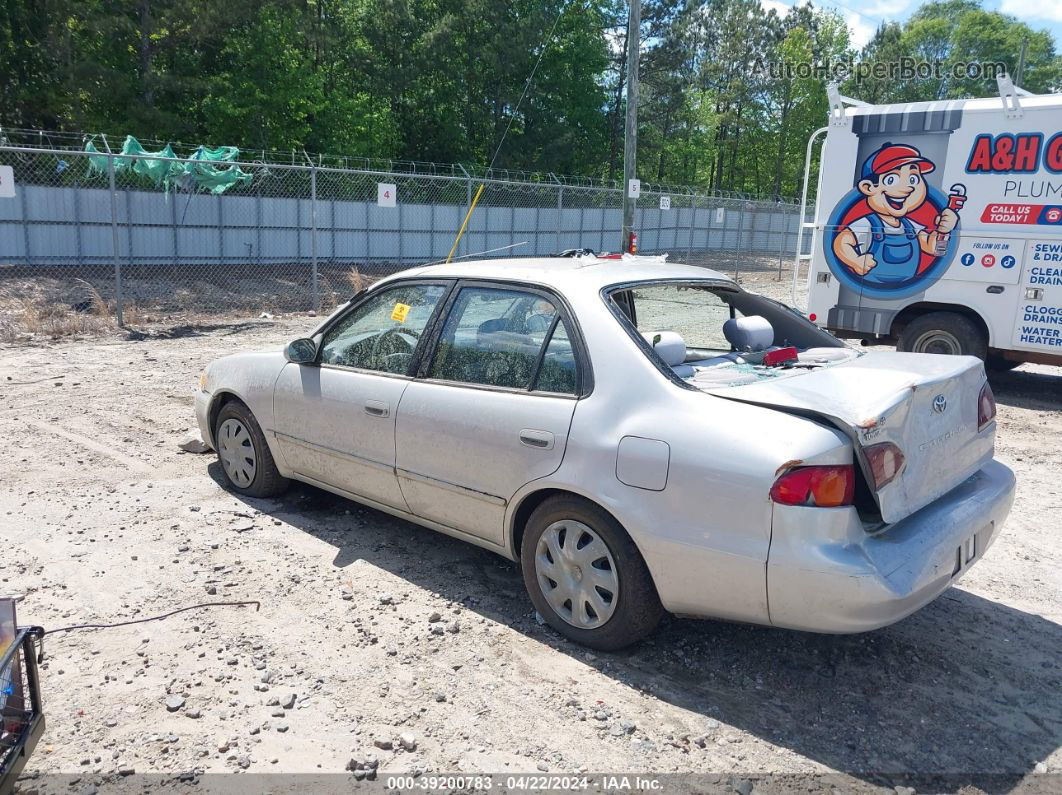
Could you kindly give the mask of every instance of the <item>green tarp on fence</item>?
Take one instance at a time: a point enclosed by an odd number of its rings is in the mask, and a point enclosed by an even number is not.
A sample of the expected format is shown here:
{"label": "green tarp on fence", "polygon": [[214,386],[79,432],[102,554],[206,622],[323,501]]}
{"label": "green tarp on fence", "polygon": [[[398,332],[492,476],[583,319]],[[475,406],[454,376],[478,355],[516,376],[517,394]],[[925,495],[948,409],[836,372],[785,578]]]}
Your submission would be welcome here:
{"label": "green tarp on fence", "polygon": [[[253,176],[242,171],[236,163],[240,150],[235,147],[207,148],[201,145],[187,159],[179,159],[169,144],[157,152],[146,151],[134,136],[127,136],[120,153],[124,157],[116,157],[114,165],[116,173],[128,170],[151,180],[158,187],[164,186],[167,192],[174,187],[220,194],[237,184],[250,184]],[[108,155],[100,153],[91,139],[85,144],[85,151],[95,154],[89,158],[89,173],[106,173]]]}

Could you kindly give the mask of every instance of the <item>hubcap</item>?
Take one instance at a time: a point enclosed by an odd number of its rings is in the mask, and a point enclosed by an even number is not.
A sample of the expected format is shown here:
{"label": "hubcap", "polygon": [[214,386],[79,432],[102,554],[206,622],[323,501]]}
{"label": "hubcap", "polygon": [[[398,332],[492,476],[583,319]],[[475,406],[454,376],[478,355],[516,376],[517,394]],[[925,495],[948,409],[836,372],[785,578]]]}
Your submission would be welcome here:
{"label": "hubcap", "polygon": [[961,345],[956,337],[947,331],[935,330],[924,333],[916,339],[912,349],[916,352],[951,355],[961,355]]}
{"label": "hubcap", "polygon": [[618,576],[612,555],[604,541],[587,525],[573,520],[562,520],[548,526],[538,542],[535,558],[536,573],[542,593],[555,612],[566,622],[580,629],[593,629],[606,623],[615,611],[619,594]]}
{"label": "hubcap", "polygon": [[256,472],[256,453],[249,432],[242,422],[237,419],[231,418],[224,421],[219,428],[218,451],[225,473],[234,484],[241,487],[248,487],[254,479]]}

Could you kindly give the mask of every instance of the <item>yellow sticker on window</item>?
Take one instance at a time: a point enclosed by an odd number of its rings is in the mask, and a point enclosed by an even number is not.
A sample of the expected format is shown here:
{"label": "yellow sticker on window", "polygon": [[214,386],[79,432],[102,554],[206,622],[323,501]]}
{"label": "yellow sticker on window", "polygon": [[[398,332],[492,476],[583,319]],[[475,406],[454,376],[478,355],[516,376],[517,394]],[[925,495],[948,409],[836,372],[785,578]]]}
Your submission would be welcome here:
{"label": "yellow sticker on window", "polygon": [[405,323],[412,306],[401,303],[396,303],[392,312],[391,317],[392,320],[400,323]]}

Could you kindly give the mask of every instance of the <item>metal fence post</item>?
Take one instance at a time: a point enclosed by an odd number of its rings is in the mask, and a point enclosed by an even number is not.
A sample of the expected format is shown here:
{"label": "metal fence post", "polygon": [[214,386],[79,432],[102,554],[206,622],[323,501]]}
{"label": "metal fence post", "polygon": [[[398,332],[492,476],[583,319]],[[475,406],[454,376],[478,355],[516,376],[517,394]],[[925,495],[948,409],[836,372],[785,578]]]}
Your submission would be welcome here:
{"label": "metal fence post", "polygon": [[745,214],[745,201],[739,200],[739,214],[737,234],[735,245],[734,270],[734,280],[739,282],[739,259],[741,255],[743,239],[743,233]]}
{"label": "metal fence post", "polygon": [[689,264],[692,257],[692,251],[695,223],[697,208],[695,195],[691,195],[690,200],[690,205],[689,232],[687,248],[686,264]]}
{"label": "metal fence post", "polygon": [[320,310],[320,300],[318,284],[317,234],[317,170],[315,166],[311,166],[310,172],[311,180],[311,247],[312,283],[313,308],[315,312]]}
{"label": "metal fence post", "polygon": [[562,245],[561,241],[562,235],[562,228],[563,206],[564,186],[558,188],[557,203],[556,236],[556,242],[555,251],[559,254],[562,250]]}
{"label": "metal fence post", "polygon": [[123,309],[122,277],[119,250],[119,241],[117,211],[117,202],[114,155],[110,154],[108,158],[108,175],[110,196],[113,258],[115,285],[116,307],[116,320],[119,327],[124,326]]}
{"label": "metal fence post", "polygon": [[788,217],[784,210],[782,210],[783,205],[778,204],[779,214],[779,220],[781,221],[779,233],[778,264],[778,276],[777,280],[781,281],[783,275],[782,268],[782,262],[784,253],[786,238],[786,230],[788,223]]}
{"label": "metal fence post", "polygon": [[[471,230],[468,228],[460,241],[460,247],[458,251],[459,256],[468,252],[468,242]],[[472,184],[471,179],[468,179],[466,185],[466,213],[471,211],[472,205]],[[469,218],[469,227],[471,223],[471,218]]]}

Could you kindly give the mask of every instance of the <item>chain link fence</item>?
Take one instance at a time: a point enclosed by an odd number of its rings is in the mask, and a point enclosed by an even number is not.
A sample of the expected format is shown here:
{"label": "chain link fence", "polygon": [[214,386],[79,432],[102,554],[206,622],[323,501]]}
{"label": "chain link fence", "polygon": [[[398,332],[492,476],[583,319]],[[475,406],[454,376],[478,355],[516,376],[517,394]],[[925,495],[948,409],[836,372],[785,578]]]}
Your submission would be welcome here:
{"label": "chain link fence", "polygon": [[[312,163],[238,162],[245,178],[214,194],[189,177],[158,182],[132,168],[134,158],[117,154],[0,145],[0,336],[10,337],[22,328],[83,330],[101,322],[124,324],[331,309],[370,279],[416,265],[445,260],[480,184],[485,187],[454,257],[545,256],[577,247],[612,252],[620,249],[622,193],[616,186],[537,175],[493,173],[484,178],[458,167],[412,172],[333,167]],[[640,253],[668,253],[671,260],[711,267],[737,276],[747,271],[780,271],[794,257],[800,210],[794,202],[754,200],[738,196],[668,190],[644,184],[634,213]],[[151,164],[190,162],[151,157]],[[5,166],[10,166],[13,185],[4,185]]]}

